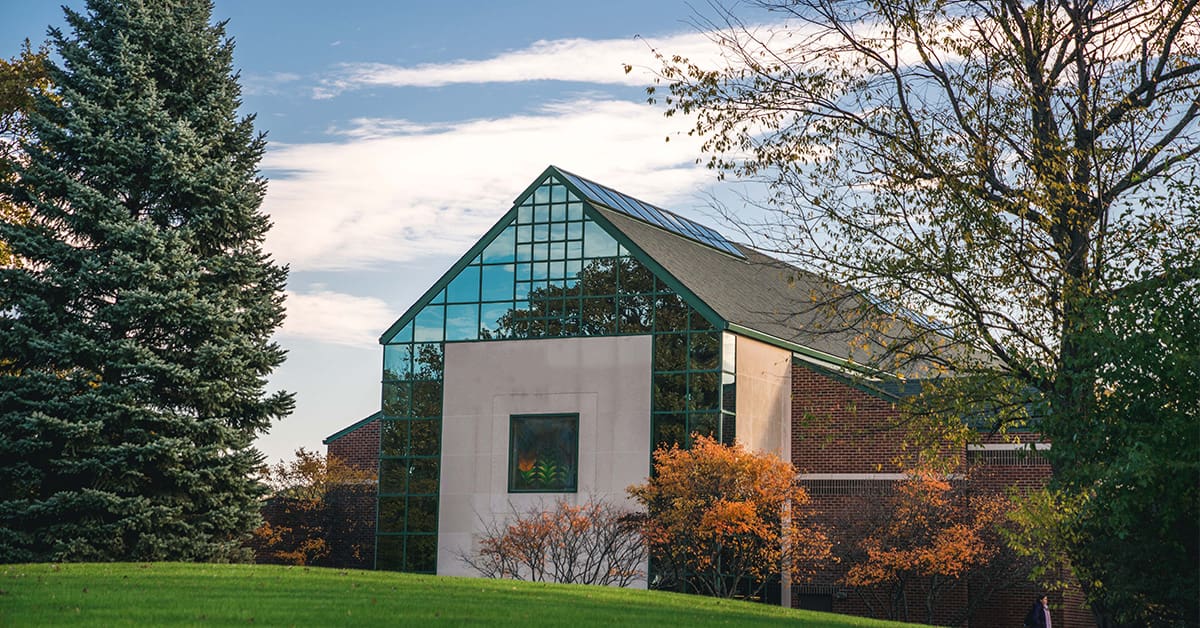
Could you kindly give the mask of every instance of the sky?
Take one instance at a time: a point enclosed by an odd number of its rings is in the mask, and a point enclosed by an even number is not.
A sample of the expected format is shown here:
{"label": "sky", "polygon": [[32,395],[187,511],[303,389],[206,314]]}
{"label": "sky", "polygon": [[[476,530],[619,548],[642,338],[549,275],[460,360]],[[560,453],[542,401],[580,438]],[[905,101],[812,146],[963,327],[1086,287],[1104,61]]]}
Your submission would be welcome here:
{"label": "sky", "polygon": [[[297,409],[255,442],[271,462],[290,457],[296,448],[323,451],[322,439],[379,409],[382,351],[377,338],[511,207],[512,200],[549,164],[558,166],[731,234],[709,208],[710,196],[725,193],[713,173],[696,164],[701,149],[682,118],[664,118],[662,107],[646,104],[645,88],[653,79],[653,49],[702,59],[716,51],[695,25],[698,12],[687,2],[676,0],[536,1],[216,0],[214,18],[227,21],[243,91],[243,113],[252,114],[270,142],[261,166],[270,186],[262,208],[274,222],[266,247],[276,260],[290,266],[286,321],[276,336],[289,358],[270,378],[270,388],[295,392]],[[65,27],[60,4],[82,11],[83,0],[6,0],[0,3],[0,56],[13,57],[26,37],[37,47],[50,26]]]}

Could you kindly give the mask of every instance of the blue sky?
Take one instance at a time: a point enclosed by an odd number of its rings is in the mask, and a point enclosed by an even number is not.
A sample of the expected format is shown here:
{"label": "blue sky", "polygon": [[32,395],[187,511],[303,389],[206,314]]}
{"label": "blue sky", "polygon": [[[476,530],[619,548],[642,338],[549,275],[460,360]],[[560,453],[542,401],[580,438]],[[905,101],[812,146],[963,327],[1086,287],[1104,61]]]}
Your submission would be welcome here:
{"label": "blue sky", "polygon": [[[297,393],[297,411],[257,442],[271,461],[287,457],[299,446],[322,450],[322,438],[379,409],[381,352],[376,338],[510,207],[511,202],[546,165],[554,164],[723,230],[707,208],[708,193],[724,194],[712,174],[695,164],[699,143],[685,135],[686,120],[663,118],[661,109],[644,103],[653,65],[651,46],[700,59],[715,52],[690,22],[696,12],[679,0],[397,2],[358,0],[217,0],[214,13],[236,40],[235,63],[242,75],[245,113],[256,113],[258,128],[268,133],[269,147],[261,168],[271,182],[264,207],[276,224],[266,244],[277,260],[290,265],[288,319],[277,338],[289,351],[289,361],[272,376],[272,386]],[[49,25],[63,25],[59,1],[23,0],[0,7],[0,55],[13,57],[25,37],[39,44]],[[69,0],[65,4],[80,11],[82,0]]]}

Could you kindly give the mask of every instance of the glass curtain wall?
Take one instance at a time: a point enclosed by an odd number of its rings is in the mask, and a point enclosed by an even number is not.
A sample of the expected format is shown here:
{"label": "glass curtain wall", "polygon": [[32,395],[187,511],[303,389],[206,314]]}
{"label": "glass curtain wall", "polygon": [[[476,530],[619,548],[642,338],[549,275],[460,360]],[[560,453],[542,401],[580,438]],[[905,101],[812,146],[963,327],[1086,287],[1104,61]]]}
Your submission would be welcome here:
{"label": "glass curtain wall", "polygon": [[711,435],[732,443],[732,421],[722,430],[722,336],[716,328],[586,214],[584,204],[550,176],[508,216],[509,223],[462,269],[390,339],[384,350],[382,424],[376,568],[429,573],[435,572],[443,362],[445,342],[653,334],[652,413],[650,424],[652,445],[687,444],[692,433]]}

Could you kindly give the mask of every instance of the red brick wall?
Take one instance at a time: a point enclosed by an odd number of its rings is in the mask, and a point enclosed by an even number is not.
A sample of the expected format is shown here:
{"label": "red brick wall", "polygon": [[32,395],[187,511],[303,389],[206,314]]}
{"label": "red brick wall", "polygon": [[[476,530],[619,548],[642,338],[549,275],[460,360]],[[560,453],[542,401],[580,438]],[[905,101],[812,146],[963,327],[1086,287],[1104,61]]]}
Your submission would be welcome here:
{"label": "red brick wall", "polygon": [[380,420],[375,420],[329,443],[327,447],[327,456],[336,457],[349,465],[366,471],[377,472],[380,443]]}
{"label": "red brick wall", "polygon": [[[791,458],[801,474],[863,474],[896,473],[906,453],[903,446],[905,429],[895,404],[800,364],[794,364],[792,382],[792,417]],[[971,453],[947,448],[944,455],[980,466],[980,479],[984,487],[1019,486],[1023,491],[1041,487],[1051,475],[1050,467],[1044,458],[1035,454],[1018,455],[1014,452]],[[890,488],[888,480],[818,480],[808,482],[818,522],[827,524],[850,517]],[[1025,613],[1040,590],[1036,584],[1022,582],[992,597],[972,616],[971,628],[995,628],[1020,626]],[[872,597],[872,593],[849,589],[838,583],[846,568],[838,565],[822,573],[796,591],[831,591],[834,612],[858,615],[871,614],[863,596]],[[1058,599],[1053,617],[1056,626],[1063,628],[1093,626],[1089,613],[1079,610],[1079,592],[1069,592],[1065,600]],[[970,589],[977,594],[983,589],[977,582],[960,584],[934,616],[937,622],[951,623],[964,614]],[[919,592],[910,592],[909,619],[923,622],[925,615]],[[984,435],[982,443],[1007,442],[1000,436]],[[1039,442],[1036,434],[1021,435],[1020,442]]]}
{"label": "red brick wall", "polygon": [[792,428],[791,447],[793,463],[801,473],[892,473],[898,470],[897,463],[903,455],[903,431],[895,405],[828,376],[800,365],[794,365],[792,377]]}

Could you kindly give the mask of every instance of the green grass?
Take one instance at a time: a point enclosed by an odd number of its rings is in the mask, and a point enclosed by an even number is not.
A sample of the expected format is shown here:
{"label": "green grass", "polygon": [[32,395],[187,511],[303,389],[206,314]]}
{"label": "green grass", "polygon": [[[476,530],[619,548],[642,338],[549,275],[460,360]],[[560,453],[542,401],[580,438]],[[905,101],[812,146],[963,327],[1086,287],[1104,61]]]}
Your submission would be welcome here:
{"label": "green grass", "polygon": [[779,625],[843,627],[895,627],[903,624],[795,610],[750,603],[668,593],[596,587],[266,565],[156,564],[33,564],[0,566],[0,626],[238,625],[301,626],[376,625],[399,626],[562,626],[580,628],[587,626],[685,626],[690,627]]}

